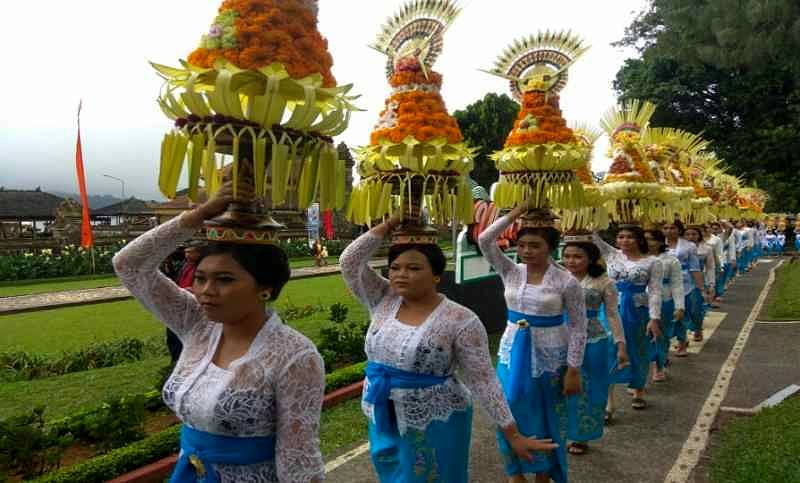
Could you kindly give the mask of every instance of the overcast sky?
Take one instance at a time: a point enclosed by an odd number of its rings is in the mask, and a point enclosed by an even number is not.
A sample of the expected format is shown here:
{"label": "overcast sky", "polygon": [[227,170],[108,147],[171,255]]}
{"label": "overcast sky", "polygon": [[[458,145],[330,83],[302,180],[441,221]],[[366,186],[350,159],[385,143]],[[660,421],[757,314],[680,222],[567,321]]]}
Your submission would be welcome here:
{"label": "overcast sky", "polygon": [[[0,186],[77,192],[74,164],[75,114],[79,99],[83,97],[82,134],[88,190],[92,194],[120,194],[120,183],[102,176],[107,174],[126,180],[126,194],[149,199],[162,199],[156,186],[160,140],[170,125],[155,103],[161,83],[146,61],[175,65],[191,52],[213,19],[220,2],[201,0],[76,0],[0,1],[0,18],[4,19],[0,35],[4,65],[0,73]],[[566,120],[597,123],[602,113],[616,102],[611,83],[622,62],[635,54],[612,47],[610,43],[620,39],[626,26],[645,5],[646,0],[562,0],[550,2],[527,0],[462,0],[465,9],[445,37],[444,51],[434,68],[444,75],[443,96],[451,113],[492,92],[507,92],[507,82],[477,71],[491,66],[498,54],[515,38],[542,30],[572,29],[591,45],[590,51],[571,69],[569,82],[560,99]],[[399,0],[320,0],[320,31],[328,38],[338,83],[355,83],[354,92],[362,95],[358,105],[367,111],[355,114],[347,131],[339,139],[354,147],[366,143],[388,91],[383,56],[367,47],[384,19],[404,3]],[[600,142],[595,152],[594,171],[606,170],[605,143]]]}

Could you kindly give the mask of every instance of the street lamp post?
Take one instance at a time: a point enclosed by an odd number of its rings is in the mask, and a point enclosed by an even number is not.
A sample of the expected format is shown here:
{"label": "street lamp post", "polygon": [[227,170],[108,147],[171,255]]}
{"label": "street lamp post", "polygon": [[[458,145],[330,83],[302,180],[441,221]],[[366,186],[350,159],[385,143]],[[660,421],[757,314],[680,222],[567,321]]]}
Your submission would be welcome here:
{"label": "street lamp post", "polygon": [[122,186],[122,196],[123,202],[125,199],[125,181],[117,177],[106,174],[103,174],[104,177],[110,178],[116,180],[120,182]]}

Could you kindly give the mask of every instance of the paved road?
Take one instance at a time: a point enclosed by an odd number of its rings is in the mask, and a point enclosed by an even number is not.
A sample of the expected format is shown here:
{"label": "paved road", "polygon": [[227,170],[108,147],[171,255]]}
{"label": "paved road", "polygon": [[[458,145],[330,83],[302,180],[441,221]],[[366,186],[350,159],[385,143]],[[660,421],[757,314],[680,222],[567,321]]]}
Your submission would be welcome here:
{"label": "paved road", "polygon": [[[684,359],[674,358],[668,382],[650,386],[648,398],[651,406],[645,411],[633,411],[626,402],[630,399],[621,388],[617,388],[617,400],[624,402],[601,442],[593,445],[589,455],[569,458],[570,483],[595,483],[662,482],[676,463],[704,404],[712,391],[721,368],[728,357],[775,263],[760,263],[752,272],[739,279],[728,293],[724,304],[712,316],[720,323],[698,353]],[[729,392],[722,405],[752,407],[791,383],[800,383],[800,325],[779,325],[755,324],[730,385]],[[471,482],[505,482],[494,434],[480,410],[475,412],[471,455]],[[355,483],[376,481],[366,452],[328,473],[327,481],[334,483]],[[702,464],[689,478],[675,481],[704,481]]]}
{"label": "paved road", "polygon": [[[132,297],[126,288],[117,286],[99,288],[65,291],[21,296],[0,298],[0,315],[86,304],[118,301],[128,299]],[[301,279],[338,273],[342,270],[337,264],[323,267],[311,267],[292,269],[292,279]],[[377,260],[369,264],[375,267],[381,267],[386,266],[386,260]]]}

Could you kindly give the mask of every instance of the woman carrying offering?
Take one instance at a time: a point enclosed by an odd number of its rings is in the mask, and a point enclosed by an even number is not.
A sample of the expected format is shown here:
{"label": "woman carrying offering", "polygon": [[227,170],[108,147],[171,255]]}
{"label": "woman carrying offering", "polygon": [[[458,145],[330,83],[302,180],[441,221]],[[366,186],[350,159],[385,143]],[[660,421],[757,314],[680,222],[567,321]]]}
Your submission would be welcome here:
{"label": "woman carrying offering", "polygon": [[657,229],[645,230],[645,237],[647,241],[649,253],[656,255],[662,265],[663,272],[662,287],[661,328],[663,336],[651,345],[651,360],[654,366],[652,380],[656,382],[662,382],[666,380],[666,374],[665,369],[667,364],[671,340],[674,334],[676,320],[682,320],[684,313],[684,297],[681,265],[677,258],[667,252],[666,240],[663,233]]}
{"label": "woman carrying offering", "polygon": [[369,310],[371,321],[365,344],[368,359],[367,378],[362,405],[369,422],[370,451],[374,467],[381,482],[469,482],[468,468],[472,415],[471,392],[508,440],[515,456],[527,461],[542,459],[541,452],[557,447],[549,440],[537,440],[523,436],[519,431],[493,370],[484,326],[473,312],[438,293],[437,286],[446,266],[446,259],[435,242],[394,244],[389,251],[389,281],[368,266],[368,262],[387,236],[400,222],[395,217],[365,233],[347,247],[340,259],[343,277],[352,291]]}
{"label": "woman carrying offering", "polygon": [[679,220],[664,224],[662,230],[666,239],[669,253],[677,258],[681,264],[685,303],[685,314],[683,319],[675,319],[675,336],[678,340],[678,348],[676,352],[676,357],[686,357],[688,345],[687,329],[695,332],[695,340],[702,340],[703,306],[704,280],[702,272],[697,255],[697,247],[683,237],[684,233],[684,226]]}
{"label": "woman carrying offering", "polygon": [[[278,314],[264,304],[277,298],[290,275],[288,260],[284,252],[275,245],[242,245],[214,243],[202,248],[191,291],[181,289],[158,271],[158,264],[182,242],[191,238],[204,222],[222,213],[233,200],[232,184],[226,182],[211,200],[148,232],[131,242],[114,257],[113,263],[120,280],[142,304],[179,336],[184,348],[174,370],[163,389],[163,399],[183,422],[180,455],[171,482],[298,482],[321,481],[324,476],[324,466],[319,447],[319,422],[325,383],[323,362],[314,346],[307,338],[284,324]],[[239,191],[243,196],[248,188],[240,184]]]}
{"label": "woman carrying offering", "polygon": [[[648,256],[648,246],[642,228],[637,225],[621,225],[616,236],[616,243],[619,248],[615,248],[605,242],[598,234],[594,234],[594,239],[606,262],[609,278],[615,282],[620,295],[620,312],[623,325],[630,364],[630,371],[617,371],[612,378],[612,383],[627,383],[633,391],[632,409],[642,410],[648,407],[643,395],[650,363],[650,353],[648,341],[655,343],[663,337],[660,320],[661,316],[662,283],[663,267],[656,257]],[[613,412],[613,403],[610,408]]]}
{"label": "woman carrying offering", "polygon": [[497,372],[520,430],[524,435],[550,438],[560,447],[548,457],[538,455],[533,461],[520,458],[506,434],[498,433],[498,443],[505,462],[505,469],[512,482],[526,481],[524,474],[536,474],[536,482],[546,482],[551,478],[558,483],[567,481],[566,448],[564,442],[567,423],[566,397],[581,393],[581,369],[586,342],[586,310],[583,292],[578,282],[571,274],[554,263],[550,255],[558,246],[559,233],[552,225],[552,216],[545,209],[528,219],[534,227],[522,225],[517,237],[517,253],[522,263],[516,264],[497,247],[496,239],[528,209],[518,206],[507,215],[494,222],[479,238],[479,245],[485,257],[498,273],[503,281],[509,321],[500,343]]}
{"label": "woman carrying offering", "polygon": [[583,390],[578,396],[568,399],[569,414],[568,437],[573,441],[568,448],[569,453],[575,455],[584,454],[588,449],[588,441],[601,439],[606,419],[611,415],[606,409],[609,389],[611,366],[608,355],[611,348],[608,334],[600,321],[600,311],[603,309],[617,349],[617,368],[624,368],[629,363],[625,347],[625,338],[618,311],[618,293],[613,282],[605,274],[605,270],[600,263],[600,251],[593,243],[589,234],[587,241],[578,236],[567,236],[567,243],[562,252],[562,262],[565,267],[580,283],[584,291],[587,317],[587,341],[581,373]]}

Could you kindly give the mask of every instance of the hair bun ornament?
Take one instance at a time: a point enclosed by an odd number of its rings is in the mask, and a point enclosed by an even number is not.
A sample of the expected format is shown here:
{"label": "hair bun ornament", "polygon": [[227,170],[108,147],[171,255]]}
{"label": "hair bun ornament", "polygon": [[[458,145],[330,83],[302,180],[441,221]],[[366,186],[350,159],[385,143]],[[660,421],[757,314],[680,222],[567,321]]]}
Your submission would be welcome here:
{"label": "hair bun ornament", "polygon": [[536,208],[530,210],[522,216],[520,224],[521,228],[555,228],[556,222],[559,218],[548,208]]}

